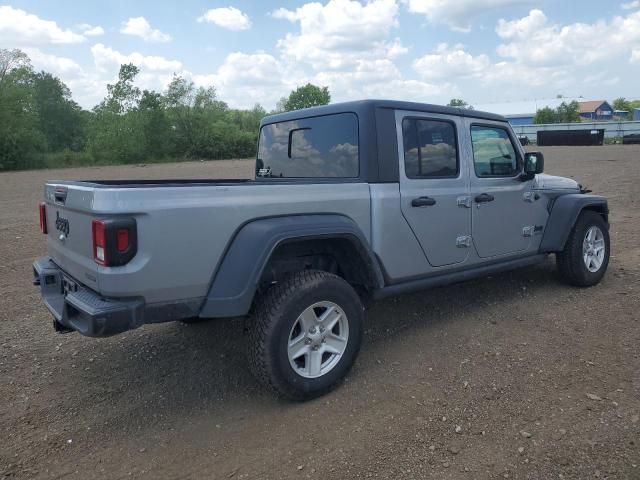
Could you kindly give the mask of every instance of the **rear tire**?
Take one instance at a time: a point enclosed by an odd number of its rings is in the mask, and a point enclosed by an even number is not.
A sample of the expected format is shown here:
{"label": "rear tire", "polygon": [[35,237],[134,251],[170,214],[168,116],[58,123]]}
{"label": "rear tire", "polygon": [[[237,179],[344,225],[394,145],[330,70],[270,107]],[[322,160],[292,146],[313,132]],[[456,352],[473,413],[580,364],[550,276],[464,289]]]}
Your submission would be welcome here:
{"label": "rear tire", "polygon": [[585,287],[592,286],[600,282],[606,272],[608,266],[610,253],[610,242],[608,226],[603,217],[595,211],[584,210],[579,216],[568,238],[563,251],[556,254],[557,267],[561,277],[565,282],[576,286]]}
{"label": "rear tire", "polygon": [[300,401],[320,396],[330,391],[338,385],[350,370],[358,354],[362,340],[364,311],[362,303],[357,293],[345,280],[328,272],[308,270],[295,273],[275,285],[258,300],[249,323],[249,355],[251,367],[258,380],[276,393],[289,399]]}

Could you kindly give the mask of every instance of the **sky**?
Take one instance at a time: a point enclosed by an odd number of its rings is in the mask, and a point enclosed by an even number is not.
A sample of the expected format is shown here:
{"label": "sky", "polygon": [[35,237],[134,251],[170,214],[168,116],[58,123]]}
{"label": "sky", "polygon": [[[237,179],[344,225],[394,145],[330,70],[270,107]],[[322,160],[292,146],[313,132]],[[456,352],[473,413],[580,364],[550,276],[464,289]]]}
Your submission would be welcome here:
{"label": "sky", "polygon": [[462,98],[474,105],[552,98],[561,95],[589,99],[640,98],[640,0],[324,0],[313,2],[282,0],[250,0],[160,2],[156,0],[14,0],[7,4],[0,1],[0,48],[20,48],[28,54],[34,67],[56,74],[70,87],[74,99],[86,109],[98,104],[106,93],[106,84],[115,82],[120,64],[132,62],[140,68],[138,87],[162,91],[176,73],[201,86],[215,86],[219,98],[235,108],[249,108],[258,102],[269,110],[293,89],[308,82],[329,87],[333,101],[381,98],[445,104],[452,98]]}

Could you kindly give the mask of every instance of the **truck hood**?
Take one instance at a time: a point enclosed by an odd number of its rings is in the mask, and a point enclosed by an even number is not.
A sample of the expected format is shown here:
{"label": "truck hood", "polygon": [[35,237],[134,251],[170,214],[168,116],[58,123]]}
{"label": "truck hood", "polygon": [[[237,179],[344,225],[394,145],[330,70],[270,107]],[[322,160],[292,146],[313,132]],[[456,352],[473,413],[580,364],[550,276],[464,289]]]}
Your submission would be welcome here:
{"label": "truck hood", "polygon": [[569,178],[544,174],[538,174],[535,179],[534,188],[542,190],[556,190],[560,189],[565,190],[579,190],[580,188],[579,184],[574,180]]}

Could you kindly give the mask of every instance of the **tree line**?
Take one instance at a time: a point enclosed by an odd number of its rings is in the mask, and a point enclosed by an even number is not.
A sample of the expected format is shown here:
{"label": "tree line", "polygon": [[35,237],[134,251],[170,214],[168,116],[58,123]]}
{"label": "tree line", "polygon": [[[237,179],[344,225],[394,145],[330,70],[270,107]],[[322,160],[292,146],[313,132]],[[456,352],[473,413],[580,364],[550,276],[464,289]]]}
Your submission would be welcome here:
{"label": "tree line", "polygon": [[581,122],[581,119],[579,105],[577,101],[563,102],[556,108],[547,107],[537,110],[533,120],[533,124],[573,123],[577,123]]}
{"label": "tree line", "polygon": [[[577,101],[563,102],[557,108],[546,107],[537,110],[533,120],[533,124],[575,123],[578,123],[582,121],[580,113],[579,103]],[[633,120],[633,113],[634,109],[640,108],[640,100],[635,100],[631,101],[621,97],[612,102],[613,109],[620,112],[627,112],[621,120]],[[469,109],[475,108],[463,99],[454,98],[450,100],[447,106]],[[557,97],[562,99],[562,96]]]}
{"label": "tree line", "polygon": [[[534,124],[572,123],[578,123],[582,121],[580,114],[579,104],[576,100],[569,102],[563,102],[555,109],[548,107],[538,110],[534,118]],[[616,99],[612,102],[612,106],[615,111],[622,112],[627,112],[619,119],[624,120],[633,120],[633,110],[640,107],[640,100],[631,101],[621,97]]]}
{"label": "tree line", "polygon": [[[87,165],[122,164],[202,159],[247,158],[255,155],[259,123],[268,112],[259,104],[248,110],[231,108],[219,98],[214,87],[196,87],[194,82],[175,74],[165,91],[142,90],[134,84],[140,69],[132,64],[121,65],[117,81],[107,85],[107,96],[91,110],[82,109],[73,99],[70,89],[60,79],[48,72],[34,70],[27,55],[19,50],[0,49],[0,170],[8,170]],[[331,98],[328,88],[307,84],[291,92],[289,96],[281,99],[273,113],[329,103]]]}

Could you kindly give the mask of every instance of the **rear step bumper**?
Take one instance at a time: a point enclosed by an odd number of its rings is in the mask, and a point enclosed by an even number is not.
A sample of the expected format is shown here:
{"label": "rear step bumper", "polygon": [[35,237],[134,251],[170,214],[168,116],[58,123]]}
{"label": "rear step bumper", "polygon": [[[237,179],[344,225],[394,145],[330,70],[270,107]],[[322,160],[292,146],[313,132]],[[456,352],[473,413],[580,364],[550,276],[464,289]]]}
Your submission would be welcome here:
{"label": "rear step bumper", "polygon": [[76,331],[86,336],[95,337],[103,337],[117,334],[140,327],[144,322],[145,305],[143,299],[118,299],[104,298],[65,275],[47,256],[35,261],[33,265],[34,285],[39,285],[44,303],[52,314],[54,318],[54,326],[58,332]]}

